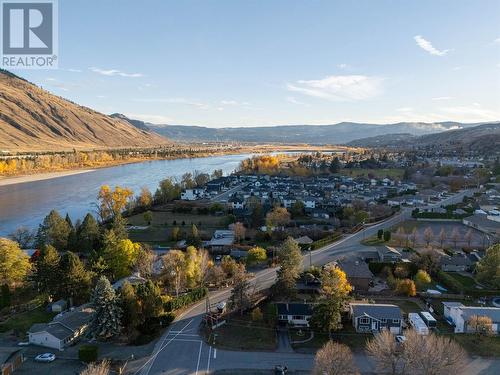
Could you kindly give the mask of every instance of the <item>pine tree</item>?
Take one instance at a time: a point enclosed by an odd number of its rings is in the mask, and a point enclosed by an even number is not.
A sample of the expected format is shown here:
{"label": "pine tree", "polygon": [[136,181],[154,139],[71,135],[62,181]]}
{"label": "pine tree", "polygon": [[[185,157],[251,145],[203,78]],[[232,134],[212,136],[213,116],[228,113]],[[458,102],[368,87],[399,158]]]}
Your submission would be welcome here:
{"label": "pine tree", "polygon": [[37,285],[39,290],[46,293],[50,296],[56,295],[59,291],[61,279],[60,266],[60,257],[56,249],[52,246],[48,245],[42,249],[41,254],[36,263],[33,275],[33,279]]}
{"label": "pine tree", "polygon": [[116,336],[121,333],[122,328],[121,324],[122,312],[117,296],[109,281],[106,277],[102,276],[97,283],[93,293],[91,302],[95,310],[95,313],[92,325],[92,331],[95,337],[102,339],[108,339]]}
{"label": "pine tree", "polygon": [[97,222],[93,216],[89,212],[85,217],[82,223],[78,228],[77,236],[78,238],[78,248],[80,252],[87,254],[96,249],[100,234],[99,226]]}
{"label": "pine tree", "polygon": [[36,237],[36,246],[40,249],[46,245],[52,245],[59,251],[63,251],[67,250],[68,244],[68,240],[71,230],[71,229],[68,223],[56,210],[52,210],[44,219],[38,230]]}
{"label": "pine tree", "polygon": [[71,298],[74,304],[78,304],[87,301],[91,284],[91,275],[85,268],[83,264],[77,255],[71,252],[66,252],[62,258],[60,264],[60,290],[59,294],[68,298]]}

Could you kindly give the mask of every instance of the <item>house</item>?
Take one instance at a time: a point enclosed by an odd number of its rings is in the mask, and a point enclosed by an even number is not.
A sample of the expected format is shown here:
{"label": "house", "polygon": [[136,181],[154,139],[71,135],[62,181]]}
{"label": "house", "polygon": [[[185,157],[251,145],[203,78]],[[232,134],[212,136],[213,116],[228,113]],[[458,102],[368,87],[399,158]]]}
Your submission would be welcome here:
{"label": "house", "polygon": [[306,236],[302,236],[300,237],[295,239],[296,243],[300,245],[310,245],[314,242],[310,237]]}
{"label": "house", "polygon": [[67,306],[67,302],[65,300],[61,299],[57,301],[52,303],[49,307],[51,312],[58,313],[62,312],[62,311],[66,310]]}
{"label": "house", "polygon": [[301,303],[277,303],[276,306],[277,307],[278,321],[283,324],[287,324],[293,326],[300,326],[309,327],[309,320],[312,315],[313,309],[311,304]]}
{"label": "house", "polygon": [[392,247],[388,246],[380,246],[378,247],[377,248],[377,252],[379,257],[379,261],[382,262],[397,262],[401,260],[402,256],[400,252],[396,249]]}
{"label": "house", "polygon": [[486,214],[476,214],[462,219],[463,224],[476,229],[484,233],[494,235],[492,236],[500,237],[500,222],[495,220],[490,219],[493,218]]}
{"label": "house", "polygon": [[76,341],[85,333],[93,317],[94,311],[89,304],[85,304],[69,312],[57,315],[50,323],[37,323],[31,326],[28,332],[30,343],[55,349],[62,350]]}
{"label": "house", "polygon": [[484,316],[489,317],[492,321],[492,330],[494,334],[498,334],[500,331],[500,308],[494,307],[481,307],[465,306],[461,303],[457,302],[443,302],[444,311],[443,314],[447,321],[455,327],[454,333],[469,333],[473,331],[468,325],[468,322],[472,316]]}
{"label": "house", "polygon": [[440,260],[440,266],[442,271],[449,272],[460,272],[469,271],[473,263],[469,257],[465,254],[460,254],[458,253],[451,256],[445,255]]}
{"label": "house", "polygon": [[211,240],[209,241],[209,245],[212,251],[220,251],[225,250],[233,244],[235,240],[234,232],[231,230],[216,230],[213,235]]}
{"label": "house", "polygon": [[380,331],[386,329],[395,334],[400,334],[402,330],[403,319],[401,310],[398,306],[389,304],[350,303],[350,314],[354,328],[358,332],[367,332]]}
{"label": "house", "polygon": [[22,350],[18,348],[8,347],[0,347],[0,375],[9,375],[13,373],[17,369],[21,366],[25,359]]}
{"label": "house", "polygon": [[121,288],[126,281],[132,285],[145,284],[147,280],[139,275],[141,274],[137,272],[136,272],[131,275],[118,280],[114,283],[112,285],[113,289],[117,290]]}
{"label": "house", "polygon": [[193,201],[195,200],[202,199],[204,196],[204,190],[199,188],[195,188],[193,189],[188,189],[184,190],[181,194],[181,200]]}
{"label": "house", "polygon": [[354,291],[368,291],[373,280],[374,275],[370,270],[366,262],[360,259],[348,259],[337,262],[338,267],[342,269],[345,272],[350,284],[352,285]]}

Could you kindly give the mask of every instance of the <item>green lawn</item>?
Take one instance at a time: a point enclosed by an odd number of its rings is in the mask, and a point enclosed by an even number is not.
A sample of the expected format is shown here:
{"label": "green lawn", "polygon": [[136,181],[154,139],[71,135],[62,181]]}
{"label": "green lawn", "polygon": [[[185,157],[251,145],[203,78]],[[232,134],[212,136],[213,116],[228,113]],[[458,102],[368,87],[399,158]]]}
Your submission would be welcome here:
{"label": "green lawn", "polygon": [[496,336],[485,337],[479,338],[475,335],[467,334],[456,334],[452,337],[471,355],[477,355],[487,357],[500,357],[500,337]]}
{"label": "green lawn", "polygon": [[[348,346],[354,351],[364,350],[367,340],[373,338],[372,334],[357,333],[352,325],[346,322],[341,330],[332,333],[331,339],[337,342],[339,342]],[[314,338],[310,341],[303,343],[294,344],[292,345],[295,350],[309,352],[313,352],[321,348],[324,344],[330,340],[328,334],[322,333],[315,333]],[[299,340],[305,338],[299,338],[295,335],[291,336],[292,340]],[[309,333],[307,332],[305,336],[308,337]]]}
{"label": "green lawn", "polygon": [[45,323],[51,321],[55,314],[47,312],[44,308],[39,308],[34,310],[27,312],[17,314],[13,316],[9,319],[1,323],[0,324],[0,333],[4,333],[9,331],[14,330],[24,335],[31,326],[36,323]]}
{"label": "green lawn", "polygon": [[476,285],[476,284],[475,280],[471,277],[465,276],[464,275],[453,272],[448,272],[447,274],[455,279],[466,289],[474,289]]}
{"label": "green lawn", "polygon": [[375,246],[384,245],[385,243],[383,239],[378,239],[377,235],[372,237],[370,237],[362,241],[361,244],[365,245],[366,246]]}
{"label": "green lawn", "polygon": [[[227,323],[213,331],[216,335],[215,342],[215,346],[219,348],[237,350],[271,351],[276,349],[277,341],[275,326],[268,325],[263,322],[255,322],[247,315],[242,316],[235,316],[227,319]],[[213,343],[213,335],[209,341]]]}

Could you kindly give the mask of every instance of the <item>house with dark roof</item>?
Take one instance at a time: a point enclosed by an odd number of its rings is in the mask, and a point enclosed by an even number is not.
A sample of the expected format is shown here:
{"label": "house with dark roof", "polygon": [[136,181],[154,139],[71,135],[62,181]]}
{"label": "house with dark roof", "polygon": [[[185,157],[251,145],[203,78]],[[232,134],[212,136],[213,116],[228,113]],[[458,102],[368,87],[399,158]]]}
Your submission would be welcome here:
{"label": "house with dark roof", "polygon": [[31,326],[28,332],[29,340],[30,344],[38,345],[61,350],[77,341],[86,331],[93,317],[94,310],[89,304],[85,304],[69,312],[57,315],[50,323],[37,323]]}
{"label": "house with dark roof", "polygon": [[381,331],[385,329],[394,334],[400,334],[402,331],[403,316],[399,307],[391,304],[380,304],[358,303],[350,303],[349,306],[352,323],[357,332],[370,332]]}
{"label": "house with dark roof", "polygon": [[309,327],[309,320],[312,315],[313,309],[311,304],[301,303],[276,303],[277,312],[278,316],[278,322],[282,324],[287,324],[293,326],[300,326]]}
{"label": "house with dark roof", "polygon": [[460,254],[458,253],[451,256],[447,255],[440,258],[440,266],[442,271],[449,272],[461,272],[468,271],[472,268],[473,263],[469,257],[465,254]]}
{"label": "house with dark roof", "polygon": [[342,269],[345,272],[349,282],[353,287],[353,291],[368,291],[373,280],[374,275],[370,270],[366,262],[358,258],[352,259],[341,260],[337,262],[338,267]]}

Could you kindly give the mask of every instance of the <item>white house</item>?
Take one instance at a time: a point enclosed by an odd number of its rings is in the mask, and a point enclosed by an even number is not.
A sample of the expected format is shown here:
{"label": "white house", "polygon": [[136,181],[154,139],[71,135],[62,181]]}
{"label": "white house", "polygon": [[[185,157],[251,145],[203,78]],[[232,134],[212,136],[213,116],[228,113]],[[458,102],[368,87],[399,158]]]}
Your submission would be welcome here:
{"label": "white house", "polygon": [[196,188],[192,189],[187,189],[181,193],[181,200],[185,200],[192,201],[196,200],[201,199],[203,198],[205,194],[204,189]]}
{"label": "white house", "polygon": [[55,349],[62,350],[76,341],[85,333],[91,321],[94,311],[87,303],[67,313],[57,315],[50,323],[39,323],[32,325],[28,332],[30,344],[38,345]]}
{"label": "white house", "polygon": [[278,321],[292,326],[298,326],[309,327],[309,320],[312,315],[312,307],[310,304],[302,303],[278,303],[276,304],[278,316]]}
{"label": "white house", "polygon": [[469,319],[473,316],[484,316],[489,317],[492,321],[492,329],[493,333],[498,334],[500,331],[500,308],[494,307],[481,307],[465,306],[459,302],[443,302],[444,310],[444,316],[455,328],[454,333],[466,333],[472,331],[468,324]]}
{"label": "white house", "polygon": [[312,209],[316,208],[316,199],[314,198],[305,198],[303,201],[304,205],[306,209]]}

